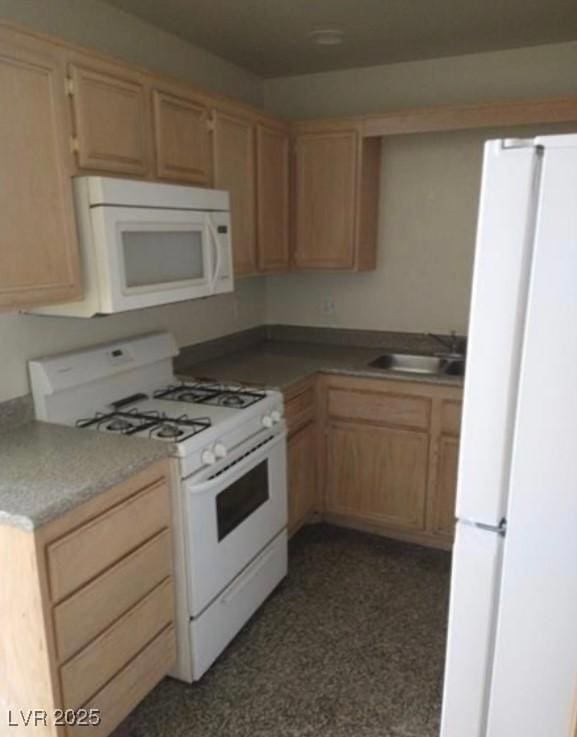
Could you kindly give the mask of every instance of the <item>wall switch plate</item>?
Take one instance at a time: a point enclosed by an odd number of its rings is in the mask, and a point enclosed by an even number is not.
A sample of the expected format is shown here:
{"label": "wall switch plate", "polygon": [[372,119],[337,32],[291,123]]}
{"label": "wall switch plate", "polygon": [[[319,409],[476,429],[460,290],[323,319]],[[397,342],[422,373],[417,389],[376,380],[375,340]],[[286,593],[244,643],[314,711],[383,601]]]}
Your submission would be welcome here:
{"label": "wall switch plate", "polygon": [[332,297],[327,297],[322,300],[321,307],[321,313],[326,316],[333,316],[336,312],[336,308],[334,300]]}

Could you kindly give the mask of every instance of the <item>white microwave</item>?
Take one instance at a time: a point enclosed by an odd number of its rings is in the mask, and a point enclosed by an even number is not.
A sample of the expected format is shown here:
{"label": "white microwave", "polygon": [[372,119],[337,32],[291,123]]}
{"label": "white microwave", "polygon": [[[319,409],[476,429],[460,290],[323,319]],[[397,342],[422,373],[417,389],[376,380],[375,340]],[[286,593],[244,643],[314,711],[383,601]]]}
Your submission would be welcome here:
{"label": "white microwave", "polygon": [[84,317],[109,314],[230,292],[233,287],[229,194],[223,191],[126,179],[89,176],[74,178],[74,193],[82,263],[84,295],[80,301],[43,307],[34,311],[42,314]]}

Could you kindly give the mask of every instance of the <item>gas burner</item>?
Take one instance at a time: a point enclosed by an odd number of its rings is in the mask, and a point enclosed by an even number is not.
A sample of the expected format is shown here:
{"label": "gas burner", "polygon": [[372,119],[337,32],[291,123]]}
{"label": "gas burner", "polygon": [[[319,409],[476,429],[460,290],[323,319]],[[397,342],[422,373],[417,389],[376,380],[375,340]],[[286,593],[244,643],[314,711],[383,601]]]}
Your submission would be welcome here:
{"label": "gas burner", "polygon": [[167,440],[173,440],[183,441],[203,431],[211,426],[211,421],[208,417],[190,418],[186,415],[171,417],[157,411],[151,411],[139,412],[134,409],[126,412],[97,413],[94,417],[80,420],[75,424],[79,427],[89,428],[128,435],[147,432],[149,437]]}
{"label": "gas burner", "polygon": [[161,438],[173,439],[182,436],[184,433],[184,431],[175,425],[169,424],[163,424],[158,428],[154,430],[155,436]]}
{"label": "gas burner", "polygon": [[109,424],[106,425],[106,429],[110,431],[124,432],[130,429],[134,425],[130,421],[124,418],[116,417],[111,420]]}
{"label": "gas burner", "polygon": [[192,385],[184,383],[183,384],[170,386],[154,393],[154,398],[177,401],[239,409],[247,408],[267,397],[265,391],[248,389],[241,386],[228,386],[219,384],[201,383]]}

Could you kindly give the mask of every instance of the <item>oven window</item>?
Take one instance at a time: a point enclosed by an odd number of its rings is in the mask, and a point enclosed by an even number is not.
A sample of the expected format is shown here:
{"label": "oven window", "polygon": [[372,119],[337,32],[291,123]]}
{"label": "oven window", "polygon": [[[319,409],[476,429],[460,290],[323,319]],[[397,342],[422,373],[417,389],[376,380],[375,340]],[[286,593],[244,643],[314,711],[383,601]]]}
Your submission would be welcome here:
{"label": "oven window", "polygon": [[122,241],[126,287],[131,288],[202,279],[206,277],[203,256],[203,236],[201,230],[151,231],[126,230],[122,232]]}
{"label": "oven window", "polygon": [[218,536],[218,541],[222,540],[256,510],[269,499],[268,468],[268,461],[265,460],[216,496]]}

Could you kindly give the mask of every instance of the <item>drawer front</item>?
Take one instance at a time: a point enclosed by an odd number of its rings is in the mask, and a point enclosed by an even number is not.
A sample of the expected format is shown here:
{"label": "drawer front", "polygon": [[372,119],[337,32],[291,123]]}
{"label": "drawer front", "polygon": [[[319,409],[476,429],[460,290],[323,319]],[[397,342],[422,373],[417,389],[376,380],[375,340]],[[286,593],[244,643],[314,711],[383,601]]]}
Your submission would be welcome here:
{"label": "drawer front", "polygon": [[302,392],[287,401],[285,407],[285,415],[289,432],[314,418],[315,400],[314,386],[309,386]]}
{"label": "drawer front", "polygon": [[328,412],[330,416],[340,418],[352,420],[361,420],[389,425],[395,427],[425,430],[429,428],[431,402],[428,398],[398,394],[337,389],[332,387],[328,393]]}
{"label": "drawer front", "polygon": [[67,728],[68,737],[84,737],[88,734],[92,737],[107,737],[118,724],[124,719],[158,682],[169,672],[176,659],[176,645],[174,628],[170,626],[164,630],[100,691],[87,702],[83,708],[100,710],[101,721],[98,726],[90,727],[78,725]]}
{"label": "drawer front", "polygon": [[77,709],[99,690],[150,642],[162,630],[173,621],[174,609],[174,595],[172,579],[166,579],[101,635],[94,640],[76,656],[61,668],[61,678],[63,701],[67,708]]}
{"label": "drawer front", "polygon": [[444,401],[442,406],[441,417],[441,428],[443,433],[451,436],[458,437],[460,433],[462,407],[462,403],[459,401]]}
{"label": "drawer front", "polygon": [[170,505],[169,490],[167,481],[163,479],[108,510],[86,524],[48,546],[47,558],[52,601],[59,601],[101,573],[162,529],[170,525]]}
{"label": "drawer front", "polygon": [[59,661],[64,662],[102,632],[146,595],[155,586],[172,574],[172,556],[170,531],[166,530],[148,542],[84,588],[54,608],[53,615]]}

